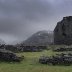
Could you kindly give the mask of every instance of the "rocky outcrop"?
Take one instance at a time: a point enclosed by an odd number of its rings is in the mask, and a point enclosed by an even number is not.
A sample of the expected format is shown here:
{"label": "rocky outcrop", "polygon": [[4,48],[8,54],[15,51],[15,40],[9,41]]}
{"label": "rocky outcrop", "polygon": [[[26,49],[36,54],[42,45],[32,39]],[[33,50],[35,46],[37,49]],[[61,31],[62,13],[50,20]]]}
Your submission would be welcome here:
{"label": "rocky outcrop", "polygon": [[57,23],[57,25],[54,30],[54,43],[57,44],[64,44],[68,45],[72,44],[72,16],[66,16],[68,17],[63,17],[63,20]]}
{"label": "rocky outcrop", "polygon": [[5,61],[12,62],[12,61],[16,62],[20,62],[22,59],[22,57],[19,57],[14,53],[8,50],[2,49],[0,49],[0,61]]}
{"label": "rocky outcrop", "polygon": [[72,54],[70,53],[66,54],[64,53],[60,53],[62,54],[58,54],[48,57],[50,56],[41,56],[39,59],[39,63],[43,64],[56,65],[62,65],[67,66],[72,65]]}

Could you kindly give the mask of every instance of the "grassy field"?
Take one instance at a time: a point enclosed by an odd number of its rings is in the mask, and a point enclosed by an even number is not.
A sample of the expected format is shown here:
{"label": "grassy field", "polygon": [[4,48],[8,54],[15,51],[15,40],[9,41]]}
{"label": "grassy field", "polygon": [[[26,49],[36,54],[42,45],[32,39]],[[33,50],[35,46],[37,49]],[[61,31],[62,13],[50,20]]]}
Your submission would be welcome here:
{"label": "grassy field", "polygon": [[42,52],[30,52],[18,53],[18,55],[24,55],[25,57],[25,59],[20,63],[10,63],[0,62],[0,72],[72,72],[72,66],[53,66],[45,65],[38,63],[38,60],[40,56],[44,55],[48,56],[53,55],[56,53],[51,51],[52,50],[46,51],[46,50]]}

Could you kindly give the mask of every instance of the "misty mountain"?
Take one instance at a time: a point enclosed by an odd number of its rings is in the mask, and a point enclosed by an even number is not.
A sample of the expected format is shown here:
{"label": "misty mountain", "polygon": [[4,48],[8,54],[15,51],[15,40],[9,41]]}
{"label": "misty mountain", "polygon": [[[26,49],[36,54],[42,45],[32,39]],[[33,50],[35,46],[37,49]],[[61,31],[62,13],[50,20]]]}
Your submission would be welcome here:
{"label": "misty mountain", "polygon": [[35,46],[40,45],[38,46],[48,45],[53,43],[53,32],[51,31],[41,31],[37,32],[31,36],[26,40],[21,43],[24,45],[31,46]]}
{"label": "misty mountain", "polygon": [[5,44],[7,44],[3,41],[5,40],[0,39],[0,45]]}

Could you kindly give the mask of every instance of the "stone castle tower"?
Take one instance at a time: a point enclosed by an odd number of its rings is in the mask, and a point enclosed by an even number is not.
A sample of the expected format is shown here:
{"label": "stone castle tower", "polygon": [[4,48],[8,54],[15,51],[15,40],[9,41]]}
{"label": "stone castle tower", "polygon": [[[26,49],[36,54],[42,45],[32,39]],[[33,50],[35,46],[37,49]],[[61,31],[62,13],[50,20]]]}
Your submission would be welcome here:
{"label": "stone castle tower", "polygon": [[68,45],[72,44],[72,16],[66,16],[68,17],[63,17],[63,20],[57,23],[57,25],[54,30],[54,43],[57,44],[64,44]]}

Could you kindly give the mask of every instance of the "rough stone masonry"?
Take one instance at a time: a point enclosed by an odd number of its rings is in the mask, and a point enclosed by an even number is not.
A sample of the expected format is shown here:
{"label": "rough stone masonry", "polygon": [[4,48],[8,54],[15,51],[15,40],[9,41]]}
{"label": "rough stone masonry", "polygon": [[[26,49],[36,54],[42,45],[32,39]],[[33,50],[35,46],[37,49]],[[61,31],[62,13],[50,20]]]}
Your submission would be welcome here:
{"label": "rough stone masonry", "polygon": [[65,16],[67,17],[63,17],[63,20],[57,23],[57,24],[54,30],[54,44],[59,44],[57,45],[62,44],[71,45],[72,43],[72,16]]}

